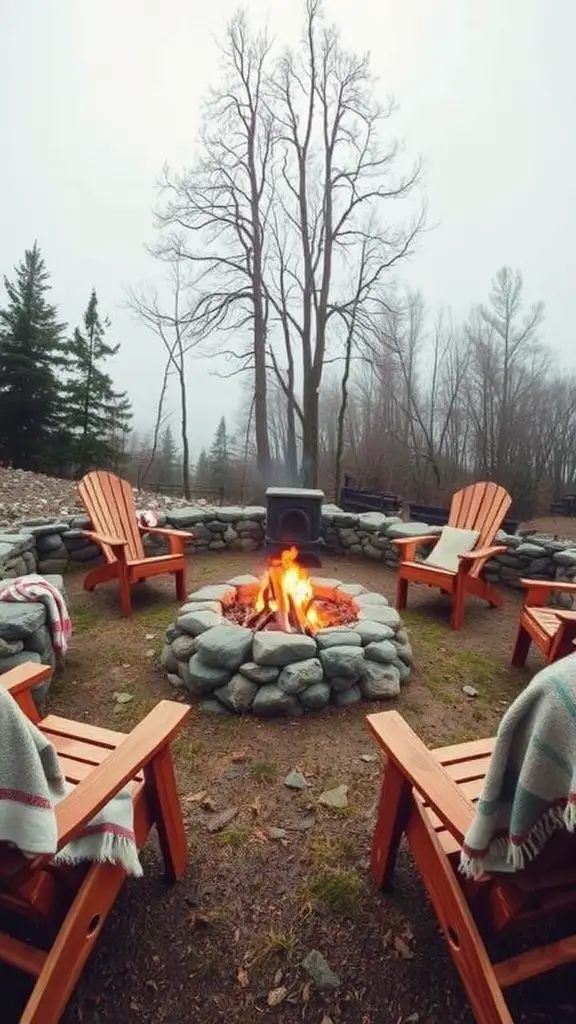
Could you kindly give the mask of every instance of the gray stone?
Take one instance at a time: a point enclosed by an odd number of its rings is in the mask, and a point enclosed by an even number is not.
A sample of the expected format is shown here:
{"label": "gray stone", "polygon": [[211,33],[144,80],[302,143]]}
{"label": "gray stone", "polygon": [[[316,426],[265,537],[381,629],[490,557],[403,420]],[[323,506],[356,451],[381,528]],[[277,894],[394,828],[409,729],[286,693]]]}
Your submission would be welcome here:
{"label": "gray stone", "polygon": [[236,530],[231,527],[233,526],[228,526],[225,531],[223,535],[223,540],[227,545],[232,543],[238,539],[238,534]]}
{"label": "gray stone", "polygon": [[409,643],[396,643],[396,650],[398,658],[405,662],[408,666],[412,665],[414,658],[412,647]]}
{"label": "gray stone", "polygon": [[250,574],[243,574],[232,578],[225,582],[227,586],[236,588],[242,586],[247,586],[259,583],[258,577]]}
{"label": "gray stone", "polygon": [[466,695],[470,697],[477,697],[478,693],[477,689],[469,684],[462,685],[462,692]]}
{"label": "gray stone", "polygon": [[395,630],[399,628],[401,624],[400,617],[396,609],[378,604],[373,604],[361,609],[358,614],[359,623],[354,627],[363,635],[359,626],[362,621],[376,622]]}
{"label": "gray stone", "polygon": [[318,803],[324,806],[338,809],[342,809],[348,807],[348,799],[347,797],[349,786],[342,784],[333,789],[325,791],[319,796]]}
{"label": "gray stone", "polygon": [[225,685],[230,680],[230,673],[227,669],[210,665],[203,661],[199,653],[195,653],[190,660],[188,664],[188,671],[192,692],[203,694],[210,693],[218,687]]}
{"label": "gray stone", "polygon": [[260,546],[260,542],[249,537],[242,537],[239,543],[240,548],[245,551],[249,552],[257,550]]}
{"label": "gray stone", "polygon": [[311,950],[303,960],[302,965],[319,990],[325,992],[337,990],[342,984],[341,980],[337,974],[332,970],[327,962],[320,952],[316,950]]}
{"label": "gray stone", "polygon": [[177,673],[178,669],[178,660],[170,645],[166,644],[163,647],[160,657],[160,665],[168,672],[173,673]]}
{"label": "gray stone", "polygon": [[69,551],[70,557],[74,561],[82,563],[94,560],[102,556],[102,551],[98,545],[89,543],[80,548],[76,548]]}
{"label": "gray stone", "polygon": [[29,637],[45,624],[46,610],[43,604],[30,602],[24,603],[0,602],[0,637],[8,640],[25,639]]}
{"label": "gray stone", "polygon": [[249,628],[231,625],[218,625],[201,634],[197,640],[197,650],[205,663],[218,667],[222,667],[231,672],[236,671],[249,655],[252,647],[253,633]]}
{"label": "gray stone", "polygon": [[8,641],[0,638],[0,659],[10,657],[19,653],[23,650],[24,644],[22,640]]}
{"label": "gray stone", "polygon": [[354,683],[364,671],[365,661],[363,648],[340,645],[320,651],[320,657],[326,676],[330,679],[335,677],[349,678]]}
{"label": "gray stone", "polygon": [[365,655],[367,659],[384,664],[391,664],[397,656],[397,649],[395,644],[389,640],[368,643],[365,648]]}
{"label": "gray stone", "polygon": [[221,616],[214,612],[207,610],[202,610],[197,612],[191,612],[179,617],[176,622],[177,627],[182,631],[196,637],[202,633],[217,626],[221,623]]}
{"label": "gray stone", "polygon": [[311,658],[302,661],[293,663],[288,665],[283,668],[278,679],[278,685],[286,694],[298,694],[314,684],[323,682],[323,671],[321,663],[317,658]]}
{"label": "gray stone", "polygon": [[62,534],[69,530],[69,524],[64,522],[53,522],[48,524],[33,526],[29,527],[29,532],[37,538],[43,537],[55,533]]}
{"label": "gray stone", "polygon": [[183,680],[181,679],[179,675],[172,673],[167,673],[167,679],[170,684],[176,689],[182,689],[184,686]]}
{"label": "gray stone", "polygon": [[7,657],[0,658],[0,675],[17,666],[31,662],[35,664],[41,664],[42,660],[40,655],[37,652],[24,650]]}
{"label": "gray stone", "polygon": [[216,539],[208,542],[208,548],[211,550],[224,550],[227,546],[225,540]]}
{"label": "gray stone", "polygon": [[363,552],[364,556],[374,560],[378,561],[382,560],[383,555],[381,550],[371,544],[368,544],[363,547]]}
{"label": "gray stone", "polygon": [[302,705],[308,710],[320,710],[326,707],[330,700],[330,686],[324,682],[316,682],[307,687],[304,691],[299,694],[299,699]]}
{"label": "gray stone", "polygon": [[374,700],[396,697],[400,691],[400,675],[398,669],[392,665],[383,665],[373,661],[366,661],[364,674],[360,682],[360,689],[365,699]]}
{"label": "gray stone", "polygon": [[437,536],[441,533],[442,527],[415,522],[409,522],[405,523],[401,522],[392,525],[388,528],[387,533],[390,538],[417,538],[422,536],[431,535]]}
{"label": "gray stone", "polygon": [[271,717],[284,715],[297,714],[301,709],[296,698],[286,693],[275,684],[265,684],[258,689],[253,702],[252,709],[255,715],[266,717]]}
{"label": "gray stone", "polygon": [[254,634],[252,649],[253,660],[258,664],[265,665],[285,666],[293,662],[302,661],[315,656],[317,651],[317,646],[314,639],[304,634],[293,634],[271,631],[261,631]]}
{"label": "gray stone", "polygon": [[34,545],[34,541],[32,535],[28,533],[0,533],[0,559],[4,553],[3,550],[4,546],[8,549],[8,553],[14,556],[30,549]]}
{"label": "gray stone", "polygon": [[52,642],[51,635],[48,628],[45,625],[40,628],[26,640],[26,649],[37,652],[41,657],[49,655],[52,651]]}
{"label": "gray stone", "polygon": [[196,651],[196,639],[189,635],[183,635],[174,639],[171,646],[173,655],[175,656],[177,660],[188,661]]}
{"label": "gray stone", "polygon": [[354,685],[356,680],[352,679],[352,678],[336,676],[329,679],[329,685],[334,692],[338,693],[350,688]]}
{"label": "gray stone", "polygon": [[287,833],[286,829],[273,827],[267,827],[267,833],[270,839],[275,840],[281,841],[287,839]]}
{"label": "gray stone", "polygon": [[310,785],[302,773],[292,769],[284,779],[284,785],[292,789],[300,791],[306,790]]}
{"label": "gray stone", "polygon": [[545,553],[545,549],[537,544],[529,542],[524,542],[516,547],[515,552],[516,556],[523,556],[530,559],[539,558]]}
{"label": "gray stone", "polygon": [[199,710],[202,712],[219,715],[228,715],[229,713],[225,706],[217,700],[209,698],[200,702],[198,705]]}
{"label": "gray stone", "polygon": [[310,578],[313,588],[323,588],[329,590],[337,590],[341,585],[342,581],[332,578],[316,576]]}
{"label": "gray stone", "polygon": [[169,525],[173,526],[180,529],[184,529],[189,526],[192,526],[198,523],[203,523],[206,519],[212,513],[202,509],[191,508],[175,509],[169,511],[167,518]]}
{"label": "gray stone", "polygon": [[374,512],[363,513],[358,516],[358,527],[363,530],[366,530],[370,532],[377,532],[383,529],[387,524],[387,517],[382,513],[374,511]]}
{"label": "gray stone", "polygon": [[334,693],[334,701],[337,707],[344,707],[349,706],[358,702],[362,699],[362,695],[359,686],[354,684],[347,689]]}
{"label": "gray stone", "polygon": [[231,807],[210,816],[207,826],[209,832],[213,833],[220,831],[236,817],[239,809],[236,807]]}
{"label": "gray stone", "polygon": [[355,630],[362,638],[363,644],[372,643],[378,643],[382,640],[391,640],[394,636],[394,630],[388,626],[386,626],[382,623],[375,623],[369,618],[364,618],[354,626]]}
{"label": "gray stone", "polygon": [[359,596],[355,599],[358,608],[366,608],[374,606],[389,606],[389,601],[385,596],[375,592],[369,592]]}
{"label": "gray stone", "polygon": [[191,540],[185,544],[203,541],[207,542],[214,536],[203,523],[194,526],[193,537],[190,534]]}
{"label": "gray stone", "polygon": [[330,513],[332,521],[336,527],[343,528],[351,528],[356,526],[358,518],[355,514],[344,512],[341,509]]}
{"label": "gray stone", "polygon": [[208,585],[190,593],[188,596],[188,602],[196,602],[215,601],[220,602],[226,599],[233,599],[235,596],[235,588],[227,584],[216,584],[214,585]]}
{"label": "gray stone", "polygon": [[85,530],[89,530],[93,527],[90,518],[84,514],[73,517],[70,522],[70,527],[74,529]]}
{"label": "gray stone", "polygon": [[66,547],[59,533],[42,536],[38,536],[36,542],[36,547],[38,552],[48,555],[53,552],[60,552]]}
{"label": "gray stone", "polygon": [[219,536],[224,534],[226,530],[226,526],[223,522],[216,520],[210,520],[206,522],[207,529],[209,530],[212,537]]}
{"label": "gray stone", "polygon": [[221,617],[222,611],[222,604],[218,601],[189,601],[183,605],[179,611],[179,617],[192,612],[205,611],[212,611]]}
{"label": "gray stone", "polygon": [[367,589],[363,586],[359,584],[344,584],[346,583],[340,585],[338,589],[343,593],[353,598],[355,598],[363,594],[367,593]]}
{"label": "gray stone", "polygon": [[554,561],[558,564],[567,566],[576,564],[576,549],[571,548],[563,551],[559,551],[553,554]]}
{"label": "gray stone", "polygon": [[260,685],[272,683],[277,680],[281,669],[275,666],[259,665],[253,662],[246,662],[240,666],[240,672],[250,680]]}
{"label": "gray stone", "polygon": [[175,638],[183,634],[177,628],[174,622],[167,627],[165,634],[165,639],[166,643],[171,644]]}
{"label": "gray stone", "polygon": [[319,631],[314,635],[320,649],[324,649],[335,646],[362,646],[362,640],[360,634],[351,628],[345,627],[336,627],[332,629],[326,629]]}
{"label": "gray stone", "polygon": [[244,713],[249,711],[258,690],[257,684],[249,680],[239,673],[236,673],[228,683],[214,691],[214,696],[218,698],[230,711],[237,713]]}
{"label": "gray stone", "polygon": [[410,678],[412,669],[410,665],[405,662],[399,658],[394,659],[392,664],[398,671],[400,678],[400,684],[402,685],[406,683]]}

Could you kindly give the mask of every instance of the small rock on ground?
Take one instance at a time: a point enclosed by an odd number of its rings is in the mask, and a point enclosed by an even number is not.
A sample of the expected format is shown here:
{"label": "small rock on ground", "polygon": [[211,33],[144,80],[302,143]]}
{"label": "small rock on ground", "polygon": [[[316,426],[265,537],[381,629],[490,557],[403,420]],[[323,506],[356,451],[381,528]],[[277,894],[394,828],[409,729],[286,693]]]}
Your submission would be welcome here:
{"label": "small rock on ground", "polygon": [[213,833],[221,830],[237,816],[238,812],[238,807],[232,807],[214,815],[208,823],[207,827],[209,832]]}
{"label": "small rock on ground", "polygon": [[477,689],[472,686],[466,683],[462,688],[462,692],[466,695],[470,697],[477,697],[478,693]]}
{"label": "small rock on ground", "polygon": [[293,770],[288,773],[283,783],[289,788],[297,790],[304,790],[308,788],[309,784],[303,774],[295,770]]}
{"label": "small rock on ground", "polygon": [[320,952],[316,950],[311,950],[303,960],[302,965],[320,991],[333,991],[339,988],[342,983],[340,978],[331,968],[326,960]]}
{"label": "small rock on ground", "polygon": [[332,808],[346,808],[348,805],[348,800],[347,795],[349,786],[342,784],[335,788],[324,792],[318,797],[318,801],[321,805]]}

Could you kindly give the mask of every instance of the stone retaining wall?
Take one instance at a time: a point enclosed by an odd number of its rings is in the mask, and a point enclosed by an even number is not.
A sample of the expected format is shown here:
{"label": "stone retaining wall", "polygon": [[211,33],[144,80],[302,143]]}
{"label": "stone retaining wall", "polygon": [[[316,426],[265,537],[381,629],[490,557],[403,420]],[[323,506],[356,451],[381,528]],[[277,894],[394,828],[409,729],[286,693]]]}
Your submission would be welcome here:
{"label": "stone retaining wall", "polygon": [[[0,532],[0,579],[35,571],[45,574],[61,574],[75,566],[88,568],[100,561],[99,549],[81,532],[90,528],[89,518],[81,515],[55,522],[45,518],[30,519],[17,524],[5,533]],[[398,555],[393,538],[439,533],[442,527],[416,523],[403,523],[399,518],[376,512],[357,514],[345,512],[332,504],[323,507],[322,532],[328,549],[336,553],[380,561],[392,569],[397,565]],[[205,550],[234,550],[255,551],[263,545],[265,533],[265,509],[261,506],[244,507],[188,508],[171,510],[160,517],[160,524],[193,532],[185,548],[189,554]],[[572,580],[576,578],[576,542],[537,534],[511,536],[501,533],[496,540],[508,549],[487,564],[485,572],[489,581],[520,589],[520,577],[527,576],[538,579]],[[167,549],[164,542],[147,537],[144,544],[149,554],[157,554]],[[573,600],[566,595],[557,595],[558,602],[569,607]]]}
{"label": "stone retaining wall", "polygon": [[[54,670],[56,666],[56,658],[48,625],[47,610],[42,602],[13,602],[0,600],[0,675],[26,662],[48,665]],[[51,682],[51,678],[33,688],[32,692],[36,700],[43,700],[48,690]],[[47,575],[47,580],[64,594],[62,576]]]}

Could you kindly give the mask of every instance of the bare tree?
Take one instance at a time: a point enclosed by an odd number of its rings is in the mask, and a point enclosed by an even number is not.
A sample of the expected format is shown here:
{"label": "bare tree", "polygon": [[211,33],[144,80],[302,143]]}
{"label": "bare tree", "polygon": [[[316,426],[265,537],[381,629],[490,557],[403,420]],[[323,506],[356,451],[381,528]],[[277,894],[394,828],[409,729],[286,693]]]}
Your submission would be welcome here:
{"label": "bare tree", "polygon": [[188,353],[199,344],[197,324],[184,296],[188,293],[180,261],[176,260],[170,266],[169,279],[172,307],[170,311],[163,309],[157,293],[139,294],[133,291],[129,294],[128,303],[134,314],[145,326],[160,338],[166,354],[166,362],[157,410],[150,464],[153,460],[158,446],[158,436],[163,421],[162,416],[165,395],[170,374],[174,372],[178,386],[180,409],[181,466],[183,494],[188,499],[191,494],[190,463],[188,432],[187,363]]}
{"label": "bare tree", "polygon": [[262,476],[267,477],[270,461],[267,409],[266,335],[266,304],[263,285],[265,230],[271,202],[269,182],[273,145],[273,122],[263,96],[270,45],[265,34],[250,35],[244,13],[238,13],[229,25],[223,45],[221,83],[211,92],[205,109],[198,156],[191,166],[178,174],[165,167],[162,183],[162,202],[156,217],[163,236],[156,252],[161,256],[189,261],[192,266],[196,325],[206,338],[219,331],[240,336],[249,327],[252,341],[225,348],[237,361],[241,370],[251,370],[254,378],[254,411],[258,464]]}

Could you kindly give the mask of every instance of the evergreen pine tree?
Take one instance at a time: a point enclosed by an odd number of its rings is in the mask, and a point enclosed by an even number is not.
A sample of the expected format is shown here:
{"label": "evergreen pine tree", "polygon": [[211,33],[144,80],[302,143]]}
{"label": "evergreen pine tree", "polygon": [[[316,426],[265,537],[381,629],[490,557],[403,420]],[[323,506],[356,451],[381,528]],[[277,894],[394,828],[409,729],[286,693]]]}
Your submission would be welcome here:
{"label": "evergreen pine tree", "polygon": [[160,460],[159,484],[165,484],[172,485],[177,482],[178,472],[178,452],[171,426],[167,424],[162,433],[160,441]]}
{"label": "evergreen pine tree", "polygon": [[3,279],[9,302],[0,311],[0,459],[12,460],[14,465],[27,469],[48,471],[55,468],[61,423],[62,405],[57,373],[65,363],[64,324],[59,321],[56,307],[46,301],[46,292],[50,289],[49,278],[39,247],[36,242],[32,249],[26,250],[23,261],[15,268],[15,280]]}
{"label": "evergreen pine tree", "polygon": [[125,392],[116,392],[110,375],[102,370],[100,364],[117,353],[120,345],[113,346],[106,343],[105,334],[110,322],[99,317],[97,294],[93,288],[84,316],[83,332],[77,327],[68,347],[70,378],[66,386],[67,404],[66,426],[72,438],[71,454],[77,471],[83,473],[90,468],[116,465],[116,450],[121,441],[124,448],[125,435],[131,416],[130,405]]}
{"label": "evergreen pine tree", "polygon": [[211,446],[209,458],[210,472],[210,485],[215,489],[220,489],[223,491],[225,488],[230,466],[230,448],[229,439],[226,428],[225,417],[222,417],[218,425],[212,446]]}
{"label": "evergreen pine tree", "polygon": [[210,486],[210,463],[205,449],[202,449],[199,456],[194,475],[195,486],[200,489],[204,489]]}

